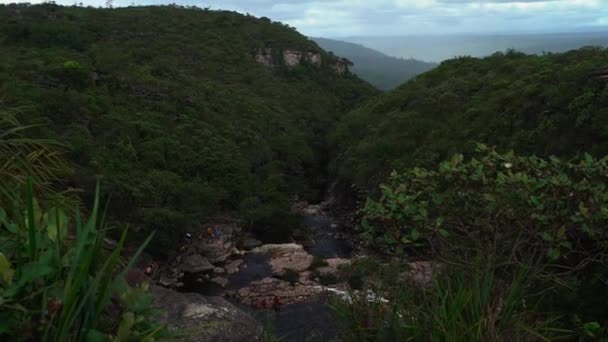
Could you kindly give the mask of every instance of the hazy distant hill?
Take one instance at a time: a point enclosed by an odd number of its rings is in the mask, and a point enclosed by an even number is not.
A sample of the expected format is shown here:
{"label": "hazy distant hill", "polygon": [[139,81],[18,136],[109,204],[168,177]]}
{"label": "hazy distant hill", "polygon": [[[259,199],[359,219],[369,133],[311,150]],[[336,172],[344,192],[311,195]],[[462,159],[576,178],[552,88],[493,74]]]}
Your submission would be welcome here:
{"label": "hazy distant hill", "polygon": [[311,38],[316,42],[325,50],[334,52],[336,55],[347,58],[355,64],[351,71],[380,89],[389,90],[396,87],[415,76],[433,68],[437,65],[413,59],[407,59],[392,57],[380,52],[361,45],[347,42],[323,38]]}
{"label": "hazy distant hill", "polygon": [[586,46],[608,46],[608,32],[576,32],[572,33],[532,34],[488,35],[458,35],[436,36],[405,36],[383,37],[348,37],[343,40],[363,45],[390,55],[436,62],[458,56],[486,57],[497,51],[504,51],[508,49],[513,49],[530,54],[540,54],[544,52],[564,52]]}

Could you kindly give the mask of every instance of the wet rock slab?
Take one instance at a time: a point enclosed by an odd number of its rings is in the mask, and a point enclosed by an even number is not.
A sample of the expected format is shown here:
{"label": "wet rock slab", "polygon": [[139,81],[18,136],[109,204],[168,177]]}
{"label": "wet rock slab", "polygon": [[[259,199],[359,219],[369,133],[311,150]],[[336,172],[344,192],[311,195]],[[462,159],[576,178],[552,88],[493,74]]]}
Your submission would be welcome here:
{"label": "wet rock slab", "polygon": [[253,306],[262,309],[269,309],[277,302],[281,305],[285,305],[295,303],[308,301],[315,298],[323,293],[323,289],[315,285],[294,284],[275,278],[268,277],[261,280],[252,282],[249,286],[243,288],[233,293],[243,304]]}
{"label": "wet rock slab", "polygon": [[156,308],[162,309],[161,321],[166,323],[170,334],[169,339],[192,342],[214,342],[218,341],[237,342],[246,342],[260,340],[262,333],[262,325],[249,315],[220,297],[207,297],[194,293],[180,293],[160,287],[153,286],[150,290]]}

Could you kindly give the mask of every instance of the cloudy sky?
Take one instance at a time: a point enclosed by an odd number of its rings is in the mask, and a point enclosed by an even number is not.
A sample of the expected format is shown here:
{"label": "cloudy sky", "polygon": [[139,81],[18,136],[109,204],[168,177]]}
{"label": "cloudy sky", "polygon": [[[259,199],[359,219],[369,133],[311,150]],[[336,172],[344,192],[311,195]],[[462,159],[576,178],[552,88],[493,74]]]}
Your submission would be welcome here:
{"label": "cloudy sky", "polygon": [[[521,32],[519,33],[542,32],[593,31],[605,29],[608,31],[608,0],[173,0],[169,1],[157,0],[114,0],[115,6],[124,6],[132,4],[156,4],[169,3],[235,10],[288,23],[306,35],[332,37],[396,35]],[[105,4],[105,0],[58,0],[57,3],[68,4],[82,1],[86,4],[101,6]],[[12,2],[16,0],[0,0],[0,2]]]}

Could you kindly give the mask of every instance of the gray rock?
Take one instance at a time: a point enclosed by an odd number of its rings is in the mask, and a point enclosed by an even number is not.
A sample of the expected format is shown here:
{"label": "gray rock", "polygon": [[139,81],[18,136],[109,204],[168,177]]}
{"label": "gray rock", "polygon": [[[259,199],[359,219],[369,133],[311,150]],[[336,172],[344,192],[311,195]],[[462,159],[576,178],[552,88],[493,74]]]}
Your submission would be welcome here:
{"label": "gray rock", "polygon": [[302,245],[292,243],[290,244],[271,244],[258,247],[252,251],[252,253],[261,254],[270,254],[270,259],[269,263],[272,269],[274,275],[282,276],[287,268],[297,272],[302,272],[308,269],[312,264],[314,257],[305,251]]}
{"label": "gray rock", "polygon": [[184,258],[182,264],[182,271],[190,273],[197,273],[211,271],[215,268],[207,259],[198,254],[193,254]]}
{"label": "gray rock", "polygon": [[246,250],[251,250],[262,245],[263,243],[260,241],[252,237],[246,237],[245,239],[244,237],[242,244],[242,248]]}
{"label": "gray rock", "polygon": [[226,272],[229,274],[233,274],[238,272],[239,271],[239,267],[243,264],[243,260],[239,259],[238,259],[231,262],[225,266]]}
{"label": "gray rock", "polygon": [[154,299],[154,306],[162,310],[161,321],[166,324],[169,332],[168,340],[195,342],[213,342],[218,341],[239,342],[260,341],[263,329],[261,325],[249,315],[223,299],[218,297],[207,297],[194,293],[181,293],[152,285],[150,292]]}
{"label": "gray rock", "polygon": [[160,280],[159,278],[158,284],[159,284],[165,287],[169,287],[177,283],[178,281],[178,279],[176,278],[172,278],[165,275],[161,275]]}
{"label": "gray rock", "polygon": [[229,281],[227,278],[221,277],[215,277],[211,279],[211,283],[212,282],[224,288],[228,285]]}

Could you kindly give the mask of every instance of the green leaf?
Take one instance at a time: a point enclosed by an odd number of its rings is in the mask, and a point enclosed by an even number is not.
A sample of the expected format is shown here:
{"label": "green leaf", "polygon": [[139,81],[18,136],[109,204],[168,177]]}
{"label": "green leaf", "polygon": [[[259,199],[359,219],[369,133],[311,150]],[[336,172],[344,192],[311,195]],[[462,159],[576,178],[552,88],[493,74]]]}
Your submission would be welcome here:
{"label": "green leaf", "polygon": [[48,237],[51,241],[56,242],[59,234],[59,239],[62,240],[66,237],[67,233],[68,218],[62,210],[58,209],[52,209],[44,215],[44,219],[47,224],[46,228]]}
{"label": "green leaf", "polygon": [[552,236],[547,232],[543,232],[541,235],[543,239],[544,240],[548,242],[552,242],[554,240]]}
{"label": "green leaf", "polygon": [[97,330],[92,329],[87,331],[86,336],[85,338],[86,342],[104,342],[108,341],[108,337],[103,333]]}
{"label": "green leaf", "polygon": [[554,261],[558,259],[559,259],[560,255],[561,255],[559,250],[558,249],[550,248],[547,253],[548,257],[552,260]]}
{"label": "green leaf", "polygon": [[4,254],[0,252],[0,277],[3,281],[3,282],[9,286],[12,284],[13,279],[15,271],[14,270],[11,265],[11,264]]}
{"label": "green leaf", "polygon": [[597,322],[593,321],[594,322],[588,322],[583,325],[583,329],[586,335],[590,337],[595,337],[597,332],[601,329],[601,325]]}
{"label": "green leaf", "polygon": [[128,312],[124,314],[123,313],[123,318],[119,326],[116,339],[115,341],[118,342],[128,341],[131,334],[131,331],[135,323],[135,317],[133,313],[132,312]]}
{"label": "green leaf", "polygon": [[566,230],[565,226],[561,226],[558,231],[557,235],[558,239],[563,239],[565,236]]}
{"label": "green leaf", "polygon": [[410,234],[411,237],[413,241],[417,241],[420,237],[420,234],[418,230],[417,229],[413,229]]}
{"label": "green leaf", "polygon": [[583,202],[580,202],[579,205],[579,210],[582,216],[586,218],[590,217],[589,216],[589,212],[588,208],[586,208]]}

